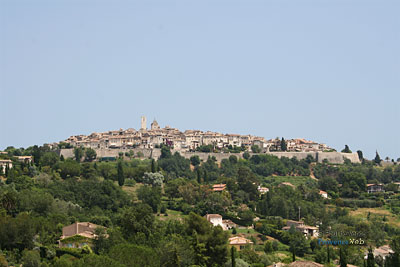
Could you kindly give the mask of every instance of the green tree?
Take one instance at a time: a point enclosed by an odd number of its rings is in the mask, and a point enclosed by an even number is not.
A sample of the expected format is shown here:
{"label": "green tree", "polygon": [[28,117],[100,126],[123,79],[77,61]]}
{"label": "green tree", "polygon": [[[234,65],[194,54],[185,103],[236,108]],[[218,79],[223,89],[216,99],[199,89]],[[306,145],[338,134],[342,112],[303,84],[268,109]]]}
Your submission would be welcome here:
{"label": "green tree", "polygon": [[357,153],[360,161],[363,161],[364,157],[363,159],[363,152],[360,150],[358,150]]}
{"label": "green tree", "polygon": [[22,254],[22,258],[23,266],[26,267],[39,267],[40,265],[40,256],[39,251],[35,250],[24,250]]}
{"label": "green tree", "polygon": [[190,157],[190,161],[193,166],[198,166],[200,163],[200,159],[198,155],[194,155]]}
{"label": "green tree", "polygon": [[158,187],[145,186],[147,185],[140,187],[137,191],[138,199],[149,205],[152,209],[155,214],[158,210],[161,204],[161,189],[162,188]]}
{"label": "green tree", "polygon": [[258,192],[256,183],[257,181],[255,175],[251,171],[251,170],[246,167],[240,167],[238,170],[238,177],[237,181],[238,181],[239,188],[245,192],[249,195],[250,200],[258,200]]}
{"label": "green tree", "polygon": [[395,267],[400,266],[400,236],[394,236],[392,240],[390,246],[394,252],[395,253],[391,253],[388,257],[387,255],[385,265],[387,267]]}
{"label": "green tree", "polygon": [[247,151],[243,153],[243,158],[247,160],[250,158],[250,155]]}
{"label": "green tree", "polygon": [[161,154],[160,159],[164,159],[172,157],[172,155],[169,147],[164,145],[162,145],[161,150]]}
{"label": "green tree", "polygon": [[347,267],[347,260],[346,253],[344,252],[342,247],[340,247],[339,250],[339,254],[340,258],[339,261],[340,267]]}
{"label": "green tree", "polygon": [[121,230],[125,237],[129,239],[129,238],[138,233],[142,233],[149,237],[153,229],[154,219],[152,208],[148,205],[143,203],[138,203],[133,206],[123,211],[120,221]]}
{"label": "green tree", "polygon": [[223,230],[220,226],[214,227],[204,218],[194,213],[190,213],[188,218],[186,220],[186,232],[191,235],[192,241],[192,246],[194,250],[196,255],[195,260],[197,265],[216,266],[221,266],[227,261],[228,255],[228,233],[223,231]]}
{"label": "green tree", "polygon": [[128,244],[121,244],[112,248],[108,254],[109,257],[119,262],[125,266],[130,266],[137,267],[135,266],[152,267],[160,267],[160,262],[158,253],[153,249],[148,247],[136,245]]}
{"label": "green tree", "polygon": [[231,249],[231,265],[232,267],[236,267],[236,262],[235,258],[236,258],[235,254],[236,250],[234,246],[232,246]]}
{"label": "green tree", "polygon": [[75,147],[74,150],[75,160],[78,162],[80,162],[82,158],[84,155],[84,148],[82,147]]}
{"label": "green tree", "polygon": [[124,171],[123,169],[122,162],[120,159],[117,164],[117,178],[119,186],[123,186],[125,181]]}
{"label": "green tree", "polygon": [[273,252],[274,250],[273,246],[271,241],[266,241],[264,247],[264,252],[268,254],[269,253]]}
{"label": "green tree", "polygon": [[40,159],[40,165],[43,166],[48,166],[53,167],[59,160],[59,156],[54,152],[47,152],[43,154],[43,155]]}
{"label": "green tree", "polygon": [[350,150],[348,145],[345,145],[345,148],[340,152],[345,153],[352,153],[352,151]]}
{"label": "green tree", "polygon": [[255,153],[260,153],[261,151],[260,147],[257,145],[252,145],[251,148],[252,152]]}
{"label": "green tree", "polygon": [[102,255],[90,254],[85,256],[78,261],[75,261],[73,267],[85,267],[89,266],[104,267],[124,267],[127,266],[121,263],[116,260],[110,258],[110,257]]}
{"label": "green tree", "polygon": [[284,140],[283,136],[280,143],[281,151],[287,151],[287,145],[285,139]]}
{"label": "green tree", "polygon": [[91,148],[87,148],[85,151],[85,161],[89,161],[90,162],[96,159],[97,155],[96,151],[95,150]]}
{"label": "green tree", "polygon": [[151,159],[151,172],[154,173],[156,172],[156,163],[154,159]]}
{"label": "green tree", "polygon": [[163,183],[164,177],[161,172],[153,173],[145,172],[143,178],[143,183],[154,186],[159,186],[161,187]]}
{"label": "green tree", "polygon": [[72,159],[68,159],[64,161],[59,161],[56,166],[56,168],[59,172],[61,177],[64,179],[71,177],[75,177],[80,175],[81,171],[81,167],[80,164],[75,161],[72,160]]}

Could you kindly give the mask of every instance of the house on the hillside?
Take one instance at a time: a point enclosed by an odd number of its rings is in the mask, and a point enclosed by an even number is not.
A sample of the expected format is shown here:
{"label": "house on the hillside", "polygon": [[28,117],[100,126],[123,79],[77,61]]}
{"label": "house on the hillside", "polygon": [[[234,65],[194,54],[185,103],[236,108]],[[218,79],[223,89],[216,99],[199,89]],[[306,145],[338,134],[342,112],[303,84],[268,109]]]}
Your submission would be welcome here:
{"label": "house on the hillside", "polygon": [[[374,257],[378,257],[379,256],[383,258],[381,259],[384,259],[391,254],[395,252],[389,247],[391,246],[388,245],[384,245],[380,247],[374,249],[373,252]],[[367,259],[368,257],[368,252],[366,252],[364,258]]]}
{"label": "house on the hillside", "polygon": [[384,185],[382,184],[367,184],[367,192],[370,193],[384,192]]}
{"label": "house on the hillside", "polygon": [[208,214],[206,215],[205,216],[205,217],[209,223],[210,222],[213,226],[221,226],[225,231],[223,223],[222,216],[218,214]]}
{"label": "house on the hillside", "polygon": [[224,220],[222,221],[223,227],[224,230],[229,230],[235,228],[237,228],[237,224],[236,224],[230,220]]}
{"label": "house on the hillside", "polygon": [[268,192],[269,192],[269,188],[265,187],[258,186],[257,190],[262,194],[264,194]]}
{"label": "house on the hillside", "polygon": [[324,198],[328,198],[328,193],[322,190],[320,190],[319,193],[320,196]]}
{"label": "house on the hillside", "polygon": [[27,164],[28,164],[32,163],[33,159],[33,157],[31,156],[17,156],[17,160],[20,162]]}
{"label": "house on the hillside", "polygon": [[223,230],[229,230],[233,228],[236,228],[237,226],[235,223],[230,220],[223,220],[221,215],[217,214],[208,214],[204,216],[207,220],[209,222],[214,226],[221,226]]}
{"label": "house on the hillside", "polygon": [[226,184],[217,184],[213,185],[213,191],[216,192],[220,192],[225,190],[226,188]]}
{"label": "house on the hillside", "polygon": [[236,236],[229,238],[229,246],[234,247],[239,251],[247,247],[249,247],[251,248],[253,244],[254,243],[250,240],[240,236]]}
{"label": "house on the hillside", "polygon": [[88,222],[76,222],[76,223],[63,227],[62,231],[62,235],[59,241],[59,248],[65,247],[70,248],[81,248],[86,245],[91,245],[93,239],[97,237],[94,231],[99,227],[105,227]]}
{"label": "house on the hillside", "polygon": [[4,174],[7,168],[10,169],[13,167],[12,161],[8,159],[0,159],[0,174]]}
{"label": "house on the hillside", "polygon": [[287,220],[287,226],[283,227],[282,230],[287,231],[288,231],[291,229],[292,225],[296,231],[303,233],[304,236],[309,237],[318,237],[319,232],[317,227],[305,225],[304,222],[300,221]]}

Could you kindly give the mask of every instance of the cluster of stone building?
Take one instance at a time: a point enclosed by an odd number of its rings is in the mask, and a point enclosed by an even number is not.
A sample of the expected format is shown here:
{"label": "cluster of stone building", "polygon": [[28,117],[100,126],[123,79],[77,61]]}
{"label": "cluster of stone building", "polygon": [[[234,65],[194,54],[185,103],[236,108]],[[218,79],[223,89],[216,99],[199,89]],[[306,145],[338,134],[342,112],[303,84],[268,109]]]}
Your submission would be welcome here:
{"label": "cluster of stone building", "polygon": [[[6,169],[11,169],[13,166],[13,161],[9,159],[0,159],[0,174],[1,174],[5,173]],[[23,163],[28,164],[32,163],[33,159],[33,157],[31,156],[18,156],[14,157],[18,162],[22,162]],[[1,151],[0,154],[7,155],[7,152],[5,152]]]}
{"label": "cluster of stone building", "polygon": [[[252,146],[256,145],[263,151],[279,151],[281,140],[277,139],[266,140],[265,138],[251,135],[228,134],[224,134],[216,132],[196,130],[187,130],[183,132],[175,128],[168,126],[161,128],[155,119],[151,124],[151,128],[147,130],[146,117],[141,117],[141,130],[136,130],[132,128],[124,130],[123,129],[99,133],[93,133],[89,135],[78,135],[69,137],[65,142],[75,147],[84,147],[96,149],[111,148],[121,149],[134,148],[145,148],[149,149],[156,148],[163,144],[168,145],[179,151],[195,151],[199,146],[210,145],[217,149],[222,149],[228,147],[244,147],[250,151]],[[315,142],[302,139],[292,139],[286,141],[287,151],[292,152],[312,152],[329,150],[330,148],[324,144],[320,144]]]}

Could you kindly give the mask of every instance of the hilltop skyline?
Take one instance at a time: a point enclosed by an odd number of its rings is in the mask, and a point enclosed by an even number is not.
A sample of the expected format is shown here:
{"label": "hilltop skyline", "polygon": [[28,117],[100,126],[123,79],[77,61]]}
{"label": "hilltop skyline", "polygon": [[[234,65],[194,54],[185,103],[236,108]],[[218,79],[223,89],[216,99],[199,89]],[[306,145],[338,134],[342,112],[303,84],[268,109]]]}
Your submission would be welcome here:
{"label": "hilltop skyline", "polygon": [[[298,146],[300,143],[308,145],[309,144],[319,145],[321,147],[316,150],[313,148],[305,151],[321,151],[334,149],[339,152],[343,149],[330,146],[326,142],[322,142],[301,137],[295,137],[291,138],[283,137],[272,137],[258,136],[251,133],[246,133],[242,134],[231,132],[212,131],[203,129],[180,129],[167,124],[159,124],[155,117],[152,122],[148,122],[146,116],[141,116],[140,119],[139,127],[133,127],[114,129],[110,129],[103,131],[93,131],[89,133],[80,133],[72,135],[65,139],[59,140],[52,142],[48,142],[42,143],[53,145],[62,142],[67,142],[73,144],[73,146],[80,146],[98,148],[109,148],[108,137],[121,134],[141,139],[142,133],[150,134],[152,142],[159,143],[163,143],[159,136],[170,137],[173,143],[174,143],[175,135],[178,139],[178,144],[174,144],[175,147],[178,145],[178,150],[182,149],[181,146],[186,146],[186,149],[195,149],[195,145],[188,143],[187,135],[191,136],[206,135],[211,139],[207,141],[203,140],[199,141],[204,145],[212,143],[215,137],[211,136],[216,136],[220,137],[227,136],[234,136],[238,135],[247,140],[245,141],[247,149],[254,143],[254,139],[261,143],[256,143],[263,152],[268,151],[267,147],[279,145],[275,143],[275,139],[279,142],[281,138],[285,138],[286,142],[290,141],[293,147],[290,151],[296,151],[293,149],[299,149],[304,152],[304,147]],[[228,143],[219,144],[219,140],[217,147],[228,145]],[[104,144],[104,141],[98,141],[107,139],[107,144]],[[80,140],[81,144],[75,143]],[[351,152],[356,153],[358,149]],[[232,145],[234,142],[232,139]],[[154,141],[152,136],[154,136]],[[220,141],[224,142],[228,141]]]}
{"label": "hilltop skyline", "polygon": [[400,109],[398,102],[400,95],[400,50],[398,1],[220,1],[148,1],[142,2],[118,1],[118,3],[103,1],[43,1],[39,3],[6,0],[0,2],[0,89],[4,116],[0,133],[0,149],[55,142],[76,134],[87,134],[121,128],[138,127],[138,119],[143,114],[180,129],[199,129],[229,133],[248,134],[269,138],[284,137],[288,139],[301,137],[325,143],[341,151],[347,143],[353,151],[362,150],[367,158],[373,158],[377,149],[382,158],[388,157],[396,159],[400,156],[399,125]]}

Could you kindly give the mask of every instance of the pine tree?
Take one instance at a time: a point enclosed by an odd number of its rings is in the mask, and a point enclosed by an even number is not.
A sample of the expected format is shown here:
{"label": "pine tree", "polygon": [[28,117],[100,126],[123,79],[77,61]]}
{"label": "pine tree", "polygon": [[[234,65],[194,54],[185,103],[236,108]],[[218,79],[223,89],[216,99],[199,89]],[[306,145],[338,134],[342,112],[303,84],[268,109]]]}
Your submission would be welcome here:
{"label": "pine tree", "polygon": [[121,160],[118,161],[117,170],[117,174],[118,182],[119,186],[123,186],[124,184],[125,179],[124,176],[122,162]]}

